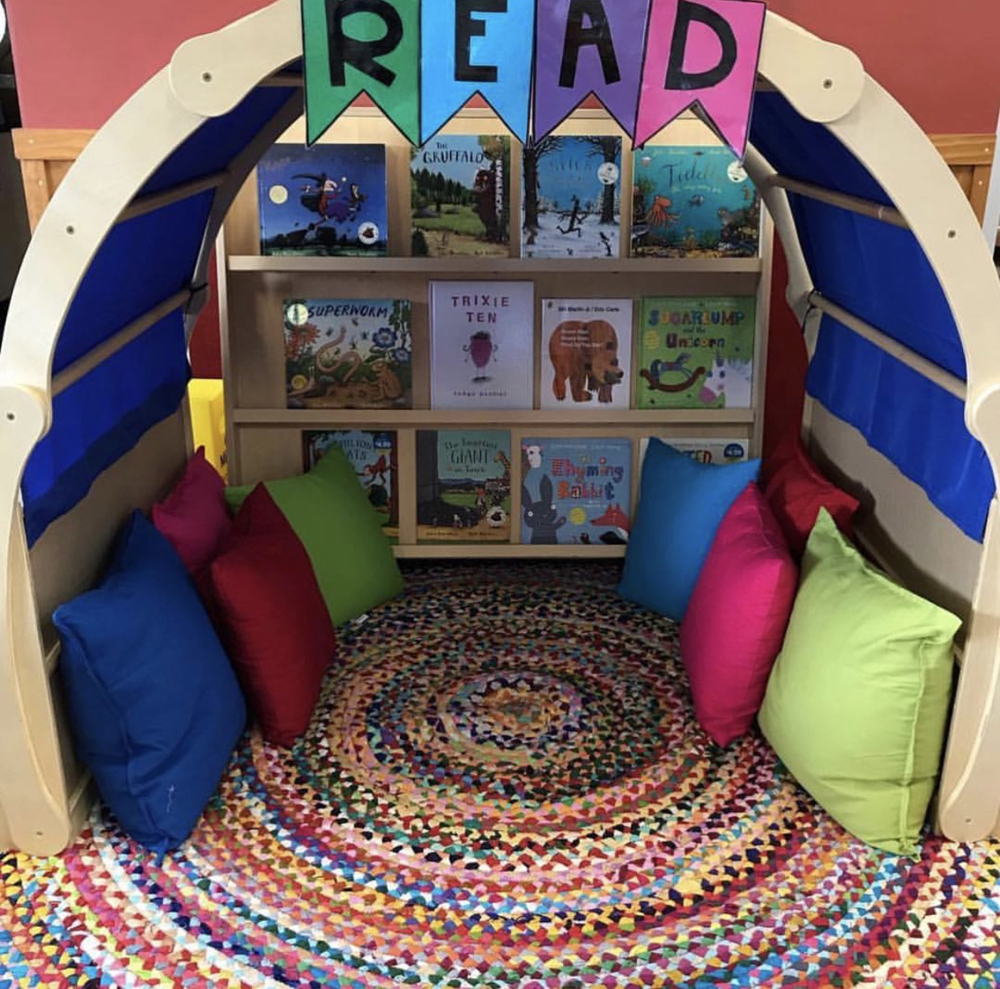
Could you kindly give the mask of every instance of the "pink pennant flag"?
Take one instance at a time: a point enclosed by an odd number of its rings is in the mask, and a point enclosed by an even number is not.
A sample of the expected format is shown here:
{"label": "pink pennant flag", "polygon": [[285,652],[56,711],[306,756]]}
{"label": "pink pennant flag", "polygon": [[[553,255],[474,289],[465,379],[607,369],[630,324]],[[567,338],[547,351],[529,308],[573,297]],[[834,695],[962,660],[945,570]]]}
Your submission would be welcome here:
{"label": "pink pennant flag", "polygon": [[766,8],[766,4],[757,0],[652,0],[634,144],[641,145],[695,102],[700,104],[724,140],[742,160],[745,154]]}

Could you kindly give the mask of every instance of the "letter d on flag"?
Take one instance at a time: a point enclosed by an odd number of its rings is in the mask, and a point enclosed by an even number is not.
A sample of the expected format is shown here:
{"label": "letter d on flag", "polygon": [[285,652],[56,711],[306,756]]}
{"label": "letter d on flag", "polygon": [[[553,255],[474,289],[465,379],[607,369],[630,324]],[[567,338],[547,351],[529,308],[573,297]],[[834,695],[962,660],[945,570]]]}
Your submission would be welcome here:
{"label": "letter d on flag", "polygon": [[634,141],[639,146],[694,103],[699,102],[725,141],[742,160],[745,154],[766,8],[766,3],[755,0],[652,0],[647,37],[647,46]]}
{"label": "letter d on flag", "polygon": [[302,0],[307,143],[312,145],[362,92],[366,92],[411,143],[419,144],[419,0]]}

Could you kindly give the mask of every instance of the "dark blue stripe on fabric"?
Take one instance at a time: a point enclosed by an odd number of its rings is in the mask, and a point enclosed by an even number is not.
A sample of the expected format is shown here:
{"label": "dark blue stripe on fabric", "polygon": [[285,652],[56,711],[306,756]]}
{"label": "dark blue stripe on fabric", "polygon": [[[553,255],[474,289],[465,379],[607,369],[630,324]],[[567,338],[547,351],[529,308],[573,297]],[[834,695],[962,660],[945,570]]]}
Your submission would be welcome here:
{"label": "dark blue stripe on fabric", "polygon": [[54,358],[54,373],[58,372],[170,296],[189,286],[199,257],[214,193],[207,192],[118,225],[110,233],[97,252],[76,293],[61,331]]}
{"label": "dark blue stripe on fabric", "polygon": [[31,546],[54,520],[67,512],[85,497],[95,479],[135,445],[147,430],[176,411],[183,399],[189,375],[183,317],[178,311],[155,325],[54,399],[52,428],[33,451],[26,468],[22,486],[28,542]]}
{"label": "dark blue stripe on fabric", "polygon": [[804,256],[816,287],[826,298],[964,380],[966,376],[965,356],[952,312],[939,282],[916,238],[910,231],[792,193],[789,197]]}
{"label": "dark blue stripe on fabric", "polygon": [[995,483],[990,464],[981,444],[970,434],[965,424],[963,402],[827,315],[822,321],[817,348],[807,376],[807,391],[831,413],[858,429],[873,448],[884,455],[907,477],[923,489],[932,503],[970,537],[981,543]]}
{"label": "dark blue stripe on fabric", "polygon": [[782,175],[885,205],[892,205],[892,200],[864,165],[825,126],[802,118],[780,92],[758,92],[755,97],[750,139],[753,145]]}
{"label": "dark blue stripe on fabric", "polygon": [[264,126],[297,90],[290,88],[268,88],[255,89],[227,114],[206,121],[164,161],[143,187],[141,195],[153,193],[198,178],[202,178],[228,168],[236,156],[244,150]]}

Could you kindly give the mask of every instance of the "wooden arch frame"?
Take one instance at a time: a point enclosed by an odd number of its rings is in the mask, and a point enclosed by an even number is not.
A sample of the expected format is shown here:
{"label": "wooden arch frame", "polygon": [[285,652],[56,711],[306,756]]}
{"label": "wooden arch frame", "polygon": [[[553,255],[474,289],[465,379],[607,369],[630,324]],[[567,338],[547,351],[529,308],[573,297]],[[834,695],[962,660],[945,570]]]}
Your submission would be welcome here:
{"label": "wooden arch frame", "polygon": [[[0,640],[0,747],[6,767],[0,773],[0,808],[6,818],[6,840],[29,853],[52,854],[67,846],[79,824],[83,801],[79,787],[71,791],[63,769],[57,716],[53,706],[19,499],[19,487],[28,456],[50,425],[54,387],[52,361],[61,326],[91,260],[112,227],[123,219],[209,187],[217,190],[192,286],[204,285],[212,243],[230,204],[261,153],[301,112],[301,99],[292,97],[224,173],[144,201],[136,197],[156,168],[208,118],[226,113],[257,86],[293,83],[280,72],[303,55],[299,0],[281,0],[221,30],[180,45],[171,63],[140,89],[87,145],[40,220],[13,294],[0,361],[0,427],[5,431],[0,480]],[[974,215],[944,161],[905,111],[867,75],[854,53],[820,40],[773,13],[767,14],[759,73],[764,84],[780,91],[804,118],[826,125],[890,194],[898,209],[893,218],[912,229],[943,287],[958,326],[967,357],[966,416],[971,431],[982,441],[997,477],[1000,466],[1000,348],[996,347],[995,314],[1000,311],[1000,287]],[[959,839],[981,839],[996,827],[1000,803],[1000,541],[995,501],[985,541],[943,777],[939,817],[944,833]],[[784,182],[760,155],[751,152],[746,162],[770,209],[789,258],[789,303],[802,316],[815,293],[792,220]],[[193,289],[168,300],[67,370],[78,377],[149,326],[154,315],[184,308],[190,329],[205,294]],[[842,201],[840,205],[865,211],[864,203]],[[809,196],[823,191],[795,189]]]}

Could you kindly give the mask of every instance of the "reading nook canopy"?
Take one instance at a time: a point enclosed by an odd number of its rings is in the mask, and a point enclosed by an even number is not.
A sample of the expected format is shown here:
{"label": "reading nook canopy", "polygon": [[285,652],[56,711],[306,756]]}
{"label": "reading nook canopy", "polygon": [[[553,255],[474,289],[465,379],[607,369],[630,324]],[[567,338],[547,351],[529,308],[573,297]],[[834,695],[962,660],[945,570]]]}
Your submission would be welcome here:
{"label": "reading nook canopy", "polygon": [[5,593],[27,568],[19,502],[28,546],[85,497],[95,479],[181,404],[189,374],[185,338],[205,301],[209,255],[225,213],[262,153],[306,108],[311,141],[364,90],[414,143],[434,133],[475,92],[486,97],[516,136],[528,140],[549,132],[592,91],[638,144],[694,103],[723,140],[738,152],[767,203],[790,260],[789,301],[803,321],[812,311],[820,323],[807,389],[830,413],[852,425],[971,539],[982,542],[1000,463],[1000,353],[991,321],[1000,310],[1000,289],[977,222],[945,163],[906,112],[866,74],[858,58],[746,0],[425,0],[279,0],[214,34],[192,39],[95,136],[57,192],[37,229],[14,292],[0,359],[1,422],[6,430],[0,496],[9,524],[0,527]]}

